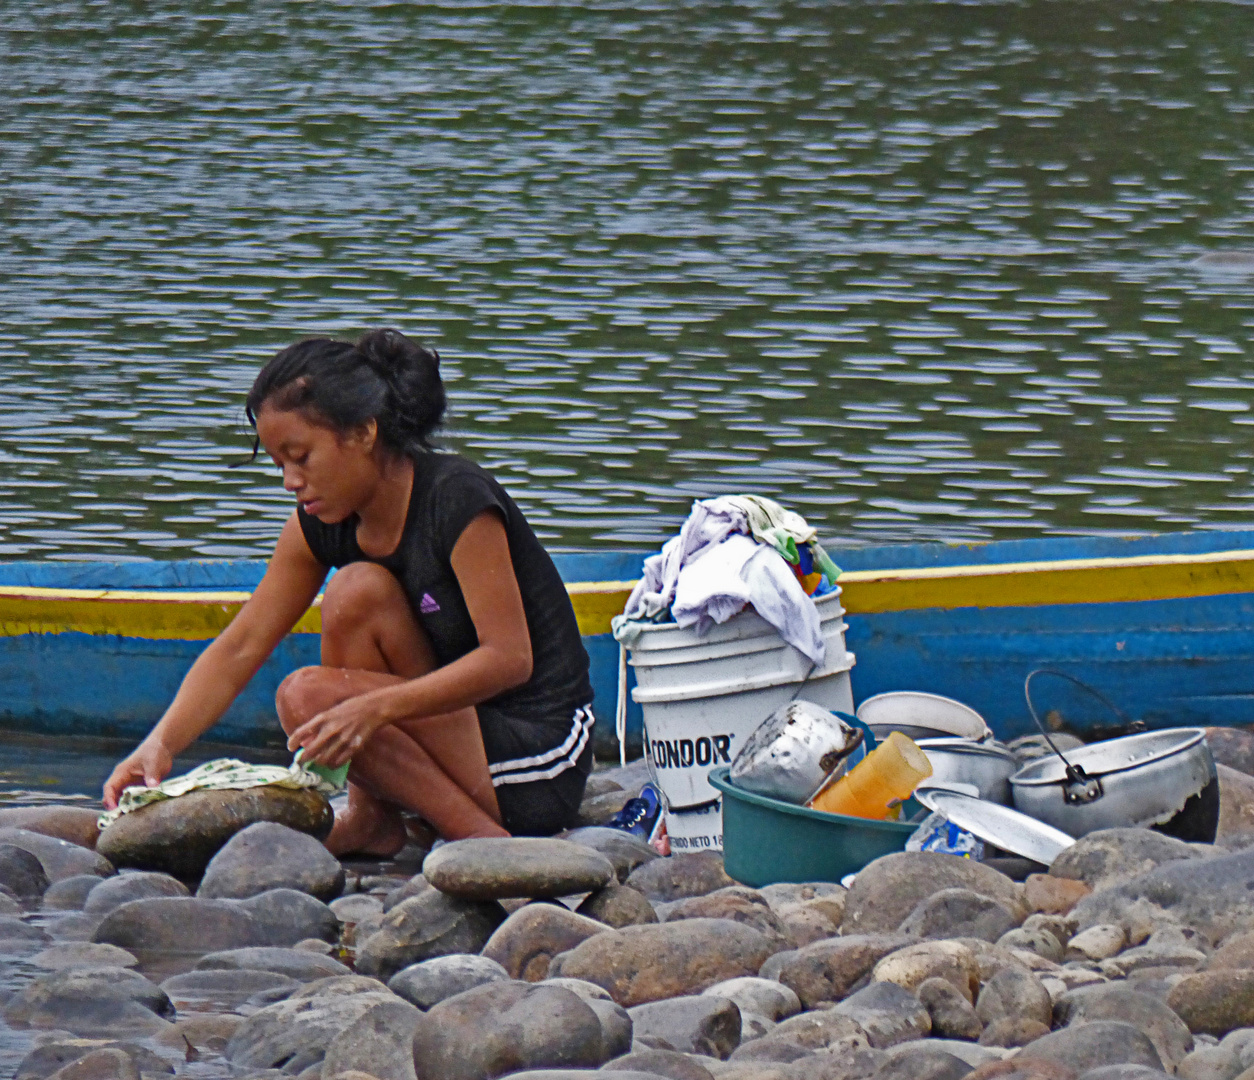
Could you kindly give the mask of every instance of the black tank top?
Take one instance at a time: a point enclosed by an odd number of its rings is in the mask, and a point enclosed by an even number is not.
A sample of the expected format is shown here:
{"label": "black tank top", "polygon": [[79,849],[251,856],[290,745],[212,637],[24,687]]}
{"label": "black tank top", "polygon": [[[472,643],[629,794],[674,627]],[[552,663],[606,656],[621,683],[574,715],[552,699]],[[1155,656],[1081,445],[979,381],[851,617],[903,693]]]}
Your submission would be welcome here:
{"label": "black tank top", "polygon": [[391,571],[402,585],[414,614],[427,635],[442,667],[477,648],[478,638],[450,561],[453,548],[470,521],[485,510],[497,510],[503,519],[513,567],[521,593],[533,655],[533,673],[527,682],[484,702],[508,716],[550,722],[569,729],[571,713],[593,700],[589,663],[568,594],[556,568],[513,500],[485,470],[456,454],[430,453],[415,459],[413,488],[401,540],[393,554],[373,560],[357,544],[358,516],[328,526],[298,507],[298,517],[307,543],[316,560],[331,568],[359,561],[375,562]]}

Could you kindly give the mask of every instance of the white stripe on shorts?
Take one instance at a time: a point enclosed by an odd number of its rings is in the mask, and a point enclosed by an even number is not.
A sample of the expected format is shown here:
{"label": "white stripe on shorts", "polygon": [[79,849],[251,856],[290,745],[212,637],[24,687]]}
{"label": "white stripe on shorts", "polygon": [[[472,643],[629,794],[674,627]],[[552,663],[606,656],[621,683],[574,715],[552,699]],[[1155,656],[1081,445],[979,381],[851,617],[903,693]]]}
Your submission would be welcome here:
{"label": "white stripe on shorts", "polygon": [[591,735],[595,719],[590,706],[586,706],[575,711],[571,731],[561,745],[543,754],[489,764],[494,786],[522,783],[550,779],[575,766]]}

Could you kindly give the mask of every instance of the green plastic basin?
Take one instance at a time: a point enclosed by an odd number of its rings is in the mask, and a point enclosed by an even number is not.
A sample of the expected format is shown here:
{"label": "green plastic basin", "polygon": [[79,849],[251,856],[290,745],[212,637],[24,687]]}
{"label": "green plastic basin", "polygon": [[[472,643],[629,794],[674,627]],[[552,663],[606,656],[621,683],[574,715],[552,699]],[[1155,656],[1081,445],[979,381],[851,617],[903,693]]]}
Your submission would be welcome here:
{"label": "green plastic basin", "polygon": [[882,856],[900,851],[918,825],[891,821],[881,821],[821,812],[739,789],[730,783],[726,765],[710,772],[708,781],[723,794],[723,854],[727,875],[746,885],[757,887],[775,883],[836,882]]}

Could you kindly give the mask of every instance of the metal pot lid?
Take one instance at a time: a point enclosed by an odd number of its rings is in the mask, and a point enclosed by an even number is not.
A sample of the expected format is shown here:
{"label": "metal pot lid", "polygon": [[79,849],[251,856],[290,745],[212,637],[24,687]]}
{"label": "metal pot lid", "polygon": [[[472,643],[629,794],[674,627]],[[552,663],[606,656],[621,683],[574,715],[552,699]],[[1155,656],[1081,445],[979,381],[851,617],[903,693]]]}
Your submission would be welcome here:
{"label": "metal pot lid", "polygon": [[947,737],[941,738],[916,740],[917,745],[927,753],[936,752],[954,753],[964,755],[996,758],[1011,763],[1016,761],[1012,752],[1002,746],[992,743],[984,743],[962,738]]}
{"label": "metal pot lid", "polygon": [[1027,764],[1009,778],[1012,785],[1031,787],[1061,784],[1067,780],[1066,763],[1081,766],[1088,777],[1099,777],[1131,770],[1191,749],[1206,738],[1203,728],[1175,728],[1136,734],[1108,740],[1065,751],[1066,764],[1055,753]]}
{"label": "metal pot lid", "polygon": [[913,797],[930,810],[943,814],[949,821],[984,841],[1009,852],[1048,866],[1064,849],[1075,843],[1075,839],[1060,830],[1006,806],[974,797],[948,787],[924,787],[916,790]]}

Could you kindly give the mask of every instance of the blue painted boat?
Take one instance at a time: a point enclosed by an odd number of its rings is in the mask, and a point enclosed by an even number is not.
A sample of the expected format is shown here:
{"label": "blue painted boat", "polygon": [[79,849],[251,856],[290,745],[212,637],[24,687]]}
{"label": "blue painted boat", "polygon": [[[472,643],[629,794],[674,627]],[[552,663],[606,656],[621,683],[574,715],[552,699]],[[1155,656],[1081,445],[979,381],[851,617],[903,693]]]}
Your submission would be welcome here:
{"label": "blue painted boat", "polygon": [[[1059,538],[956,545],[930,544],[828,549],[845,571],[841,579],[848,616],[847,644],[858,655],[852,678],[856,701],[889,690],[926,690],[960,699],[981,712],[999,735],[1007,738],[1033,730],[1021,687],[1029,670],[1047,665],[1093,685],[1149,727],[1254,724],[1254,540],[1245,532],[1198,532],[1127,539]],[[159,717],[195,656],[230,620],[264,573],[262,560],[142,562],[16,562],[0,564],[0,717],[9,731],[139,739]],[[609,619],[622,608],[645,553],[557,554],[593,664],[600,756],[617,756],[612,726],[619,650],[609,633]],[[277,747],[282,741],[273,706],[274,689],[289,670],[317,662],[320,619],[316,603],[207,738],[226,743]],[[1059,679],[1039,704],[1076,730],[1096,733],[1110,718]],[[639,753],[642,717],[633,703],[628,714],[628,751]]]}

